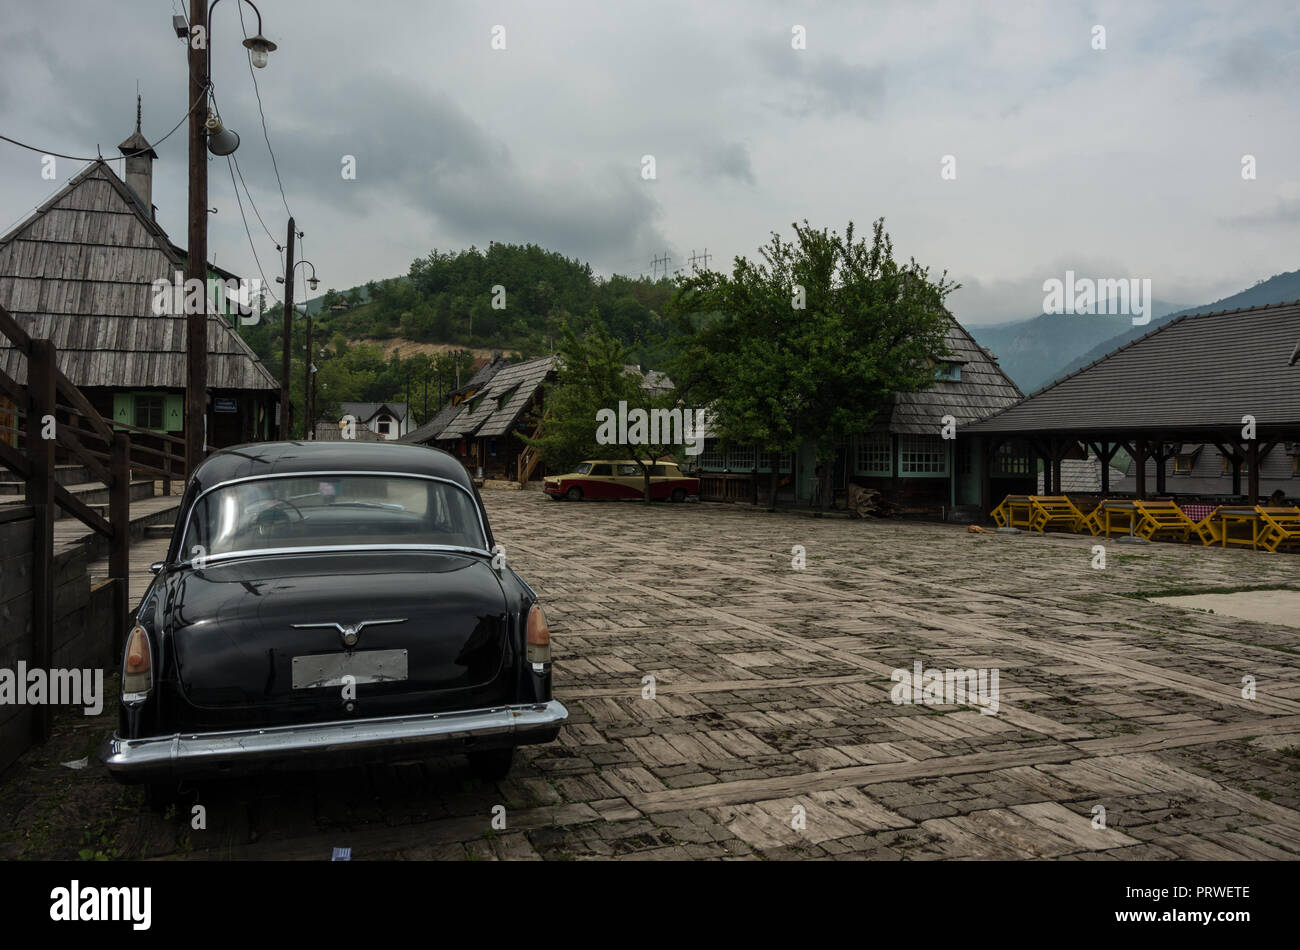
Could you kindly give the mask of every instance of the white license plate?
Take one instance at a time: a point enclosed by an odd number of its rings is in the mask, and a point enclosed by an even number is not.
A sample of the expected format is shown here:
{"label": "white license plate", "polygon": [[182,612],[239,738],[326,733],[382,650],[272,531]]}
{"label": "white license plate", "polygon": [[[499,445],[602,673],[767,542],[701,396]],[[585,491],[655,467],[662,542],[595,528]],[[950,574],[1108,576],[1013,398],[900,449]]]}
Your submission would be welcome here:
{"label": "white license plate", "polygon": [[401,681],[408,679],[408,650],[377,650],[373,651],[316,655],[294,657],[292,661],[292,684],[294,689],[308,689],[343,685],[345,676],[351,676],[355,684]]}

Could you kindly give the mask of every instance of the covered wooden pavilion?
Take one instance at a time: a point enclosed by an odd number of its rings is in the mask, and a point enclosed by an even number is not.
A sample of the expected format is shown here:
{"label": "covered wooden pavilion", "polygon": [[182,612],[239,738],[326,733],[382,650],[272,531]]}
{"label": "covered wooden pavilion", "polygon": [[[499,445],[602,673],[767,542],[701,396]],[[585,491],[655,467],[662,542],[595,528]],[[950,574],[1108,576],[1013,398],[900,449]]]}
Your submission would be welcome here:
{"label": "covered wooden pavilion", "polygon": [[[1232,494],[1258,501],[1260,461],[1276,451],[1300,452],[1300,346],[1300,301],[1290,303],[1189,315],[1173,320],[988,418],[963,428],[964,433],[984,437],[984,451],[991,454],[1009,440],[1023,440],[1043,462],[1045,496],[1061,493],[1061,460],[1083,457],[1088,448],[1101,460],[1101,494],[1110,494],[1110,462],[1122,447],[1133,458],[1136,498],[1168,494],[1166,462],[1185,443],[1215,444],[1232,465]],[[980,505],[988,513],[997,503],[985,480]]]}

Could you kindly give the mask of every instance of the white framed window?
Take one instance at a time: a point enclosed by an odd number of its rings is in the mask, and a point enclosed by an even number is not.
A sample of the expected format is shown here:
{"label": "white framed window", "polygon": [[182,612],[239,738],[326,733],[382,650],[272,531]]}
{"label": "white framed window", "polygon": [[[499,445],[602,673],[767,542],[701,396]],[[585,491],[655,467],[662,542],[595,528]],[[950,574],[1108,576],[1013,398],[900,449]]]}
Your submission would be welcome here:
{"label": "white framed window", "polygon": [[938,381],[961,381],[962,364],[954,362],[938,362],[935,366],[934,378]]}
{"label": "white framed window", "polygon": [[732,446],[726,453],[726,468],[734,472],[745,472],[752,471],[756,465],[757,454],[754,445]]}
{"label": "white framed window", "polygon": [[[758,471],[761,473],[771,473],[772,469],[771,464],[771,452],[767,451],[758,452]],[[778,461],[778,473],[790,473],[793,469],[793,454],[788,454],[780,455]]]}
{"label": "white framed window", "polygon": [[888,476],[892,475],[892,441],[889,433],[870,433],[855,437],[854,472],[859,475],[877,475]]}
{"label": "white framed window", "polygon": [[723,455],[719,449],[719,444],[715,439],[706,443],[704,450],[699,456],[698,466],[701,470],[712,471],[720,471],[725,467]]}
{"label": "white framed window", "polygon": [[1026,475],[1030,474],[1030,458],[1023,448],[1010,443],[1004,443],[997,449],[993,469],[993,474],[999,476],[1007,476]]}
{"label": "white framed window", "polygon": [[948,470],[947,460],[948,452],[947,442],[938,436],[914,435],[907,435],[899,437],[899,475],[926,476],[942,476],[947,474]]}

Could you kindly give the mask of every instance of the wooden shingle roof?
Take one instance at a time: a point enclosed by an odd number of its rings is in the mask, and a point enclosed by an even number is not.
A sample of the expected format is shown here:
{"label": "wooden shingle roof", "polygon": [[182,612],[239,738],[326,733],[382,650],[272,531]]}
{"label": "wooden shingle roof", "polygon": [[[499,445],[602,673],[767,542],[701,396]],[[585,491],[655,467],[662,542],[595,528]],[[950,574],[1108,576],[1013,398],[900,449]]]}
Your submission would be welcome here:
{"label": "wooden shingle roof", "polygon": [[[183,388],[186,376],[186,315],[154,315],[152,282],[160,278],[174,280],[185,260],[131,191],[107,164],[98,161],[91,164],[0,241],[0,301],[32,337],[51,339],[59,350],[59,367],[79,387],[146,388]],[[208,313],[208,385],[210,389],[279,390],[278,384],[238,333],[219,314]],[[24,383],[27,362],[0,336],[0,369]]]}
{"label": "wooden shingle roof", "polygon": [[1300,426],[1300,371],[1287,362],[1295,340],[1300,334],[1300,306],[1299,302],[1188,315],[1175,319],[1028,397],[1024,401],[972,427],[967,431],[992,433],[1117,431],[1186,433],[1241,428],[1243,416],[1252,415],[1259,426]]}
{"label": "wooden shingle roof", "polygon": [[946,340],[950,361],[961,364],[961,380],[937,380],[927,390],[897,394],[874,428],[900,434],[940,434],[943,415],[953,415],[958,427],[976,422],[1012,405],[1023,398],[1023,394],[999,366],[954,318],[949,328]]}
{"label": "wooden shingle roof", "polygon": [[552,355],[521,362],[504,364],[479,391],[474,397],[460,405],[460,411],[435,438],[440,439],[454,439],[468,437],[491,437],[504,435],[510,430],[547,377],[555,370],[556,360]]}

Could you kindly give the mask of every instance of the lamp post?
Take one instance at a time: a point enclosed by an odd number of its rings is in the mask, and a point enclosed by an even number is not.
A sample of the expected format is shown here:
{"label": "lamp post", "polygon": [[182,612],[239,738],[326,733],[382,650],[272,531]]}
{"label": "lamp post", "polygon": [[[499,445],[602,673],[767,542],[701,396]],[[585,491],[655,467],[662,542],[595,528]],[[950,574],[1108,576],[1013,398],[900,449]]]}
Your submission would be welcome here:
{"label": "lamp post", "polygon": [[[319,369],[314,363],[310,366],[311,382],[311,393],[309,403],[312,420],[311,438],[314,439],[314,430],[317,401],[317,378]],[[327,350],[324,346],[319,351],[319,357],[322,362],[327,358]]]}
{"label": "lamp post", "polygon": [[[304,259],[294,262],[292,258],[293,251],[294,223],[292,217],[289,223],[288,252],[286,261],[287,271],[285,276],[276,278],[277,282],[286,284],[286,289],[282,359],[281,439],[286,440],[290,437],[288,422],[288,399],[293,307],[293,277],[298,266],[305,264],[311,268],[311,275],[308,279],[309,288],[314,291],[318,288],[319,283],[313,263]],[[309,308],[304,304],[304,314],[306,318],[306,341],[305,360],[307,364],[304,379],[304,439],[314,427],[309,397],[311,380],[311,316]]]}
{"label": "lamp post", "polygon": [[[223,126],[219,118],[210,111],[210,24],[212,11],[220,0],[190,0],[190,16],[187,40],[187,57],[190,82],[185,97],[187,103],[202,93],[201,108],[197,105],[190,111],[188,128],[189,188],[186,281],[197,280],[201,287],[207,288],[207,252],[208,190],[206,149],[218,155],[230,155],[239,145],[238,135]],[[207,293],[196,313],[191,305],[186,307],[187,357],[185,428],[186,478],[198,465],[206,450],[207,342]],[[262,68],[276,45],[261,35],[261,13],[251,0],[240,0],[254,9],[258,18],[258,34],[243,41],[255,67]]]}

